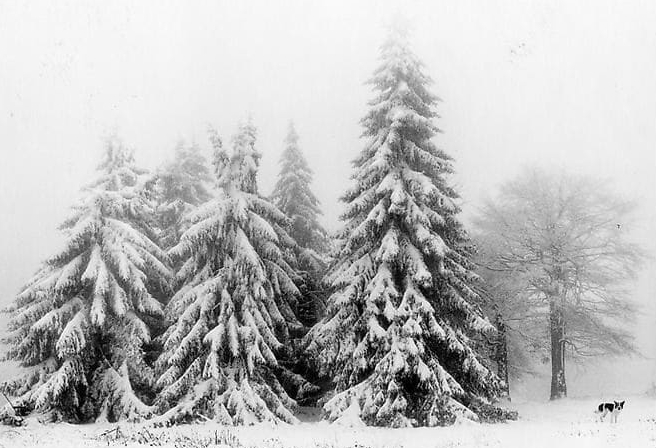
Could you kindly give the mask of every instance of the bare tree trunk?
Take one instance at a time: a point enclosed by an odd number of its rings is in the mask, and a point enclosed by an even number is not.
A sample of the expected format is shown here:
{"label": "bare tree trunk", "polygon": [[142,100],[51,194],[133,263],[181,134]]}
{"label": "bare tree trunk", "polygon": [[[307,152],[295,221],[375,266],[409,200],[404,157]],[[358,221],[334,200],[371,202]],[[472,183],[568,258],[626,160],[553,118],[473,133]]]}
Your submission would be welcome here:
{"label": "bare tree trunk", "polygon": [[565,324],[562,309],[556,305],[555,300],[550,300],[550,324],[551,346],[551,359],[552,371],[550,400],[560,399],[567,396],[567,389],[565,375]]}
{"label": "bare tree trunk", "polygon": [[497,313],[496,317],[497,337],[495,348],[495,353],[494,355],[497,366],[497,371],[499,378],[503,380],[503,384],[501,392],[501,395],[510,399],[509,390],[508,358],[507,336],[506,331],[506,326],[503,320],[501,313]]}

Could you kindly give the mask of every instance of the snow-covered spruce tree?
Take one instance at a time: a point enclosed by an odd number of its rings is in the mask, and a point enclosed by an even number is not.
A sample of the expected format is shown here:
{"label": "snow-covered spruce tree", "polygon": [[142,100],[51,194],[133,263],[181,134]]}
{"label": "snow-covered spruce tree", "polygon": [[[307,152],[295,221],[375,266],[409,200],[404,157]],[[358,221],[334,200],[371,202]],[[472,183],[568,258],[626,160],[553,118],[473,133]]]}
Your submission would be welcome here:
{"label": "snow-covered spruce tree", "polygon": [[74,209],[74,213],[61,227],[66,236],[64,248],[46,261],[38,272],[22,290],[9,310],[11,312],[8,358],[19,362],[25,369],[20,379],[4,384],[9,392],[17,394],[26,405],[52,414],[53,418],[80,421],[97,418],[113,420],[138,418],[150,415],[152,410],[142,400],[154,383],[153,371],[143,359],[143,345],[151,341],[150,326],[163,316],[161,303],[152,295],[167,289],[171,279],[167,257],[150,238],[149,215],[152,211],[140,191],[143,171],[135,167],[132,153],[114,136],[107,141],[99,179],[86,188],[84,198]]}
{"label": "snow-covered spruce tree", "polygon": [[296,242],[295,253],[299,268],[302,272],[303,280],[299,288],[301,292],[301,298],[299,302],[299,316],[305,325],[311,325],[315,323],[323,311],[323,304],[324,298],[322,293],[321,282],[326,266],[326,254],[328,247],[328,237],[326,232],[318,221],[318,216],[321,212],[319,208],[319,202],[311,190],[312,172],[298,144],[298,136],[291,122],[285,141],[285,147],[280,160],[281,169],[272,196],[273,203],[289,218],[289,235]]}
{"label": "snow-covered spruce tree", "polygon": [[156,193],[158,204],[156,212],[157,218],[157,224],[160,230],[159,241],[162,248],[169,249],[177,245],[184,230],[184,217],[193,209],[211,198],[210,187],[211,177],[207,163],[197,144],[187,145],[183,142],[179,142],[175,149],[175,157],[157,174],[156,185]]}
{"label": "snow-covered spruce tree", "polygon": [[447,184],[447,175],[452,172],[451,158],[431,141],[439,130],[432,121],[437,98],[427,89],[431,79],[424,74],[422,64],[409,49],[404,34],[394,32],[382,47],[382,62],[370,81],[378,93],[362,122],[368,143],[354,162],[354,186],[342,198],[348,204],[342,218],[346,223],[339,237],[342,241],[341,249],[328,277],[335,289],[328,301],[327,315],[307,336],[307,356],[316,360],[320,374],[333,379],[336,394],[323,406],[330,420],[355,412],[367,424],[385,426],[429,426],[451,423],[459,416],[475,419],[474,406],[496,396],[500,381],[480,360],[470,340],[472,334],[494,330],[475,305],[479,298],[470,286],[474,280],[468,239],[457,217],[456,192]]}
{"label": "snow-covered spruce tree", "polygon": [[295,285],[296,274],[288,262],[284,249],[292,244],[282,227],[286,218],[276,207],[258,194],[256,178],[260,155],[255,148],[255,129],[251,123],[242,126],[234,138],[232,152],[223,151],[220,138],[213,132],[210,137],[215,150],[213,161],[217,172],[218,196],[192,212],[189,218],[191,225],[172,252],[172,256],[185,259],[177,277],[184,284],[169,303],[169,310],[175,322],[166,334],[164,350],[158,363],[163,372],[158,381],[160,387],[159,402],[165,413],[162,418],[168,422],[188,421],[204,417],[226,424],[248,424],[261,421],[297,421],[292,412],[296,405],[279,383],[279,356],[283,356],[289,331],[300,325],[292,310],[298,290]]}

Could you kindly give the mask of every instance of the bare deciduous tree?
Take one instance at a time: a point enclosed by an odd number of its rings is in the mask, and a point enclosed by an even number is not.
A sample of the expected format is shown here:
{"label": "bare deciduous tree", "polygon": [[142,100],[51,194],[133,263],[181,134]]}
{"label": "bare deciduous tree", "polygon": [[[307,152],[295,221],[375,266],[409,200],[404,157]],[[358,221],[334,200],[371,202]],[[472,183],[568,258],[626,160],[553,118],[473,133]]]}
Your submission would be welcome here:
{"label": "bare deciduous tree", "polygon": [[[522,326],[513,322],[531,323],[531,331],[523,336],[528,339],[537,337],[534,322],[536,315],[541,316],[545,328],[544,339],[550,349],[552,370],[551,400],[567,396],[565,373],[565,356],[595,356],[605,354],[622,354],[635,351],[629,326],[637,310],[629,299],[629,286],[644,258],[643,252],[627,238],[635,205],[620,199],[603,183],[582,177],[533,169],[526,172],[502,187],[497,199],[486,203],[477,221],[484,257],[482,264],[487,271],[495,273],[497,297],[504,296],[496,310],[507,314],[501,317],[504,326],[521,330]],[[528,306],[517,308],[518,302]]]}

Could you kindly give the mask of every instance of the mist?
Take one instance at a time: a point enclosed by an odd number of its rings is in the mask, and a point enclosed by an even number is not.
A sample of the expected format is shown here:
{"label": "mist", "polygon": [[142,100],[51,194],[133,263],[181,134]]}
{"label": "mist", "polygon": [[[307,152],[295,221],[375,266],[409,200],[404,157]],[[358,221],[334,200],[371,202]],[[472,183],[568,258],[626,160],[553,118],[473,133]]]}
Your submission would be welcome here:
{"label": "mist", "polygon": [[[467,224],[486,195],[527,166],[545,166],[607,179],[621,196],[639,203],[639,217],[630,226],[646,251],[656,254],[656,150],[656,33],[656,3],[646,1],[516,2],[345,1],[317,2],[290,1],[258,2],[1,2],[0,13],[0,141],[2,145],[0,177],[0,305],[7,305],[44,259],[62,243],[57,226],[66,217],[82,186],[91,181],[100,158],[103,137],[114,130],[135,150],[138,162],[152,171],[171,157],[177,141],[197,142],[209,153],[206,128],[211,123],[227,141],[242,120],[251,117],[258,130],[257,148],[263,153],[259,179],[261,193],[271,193],[288,123],[294,121],[303,150],[314,173],[313,187],[322,204],[324,226],[331,230],[339,229],[340,196],[350,184],[351,162],[363,145],[360,123],[372,94],[366,82],[376,65],[378,50],[392,17],[402,11],[411,24],[413,48],[434,80],[433,91],[440,97],[437,144],[455,158],[454,183],[462,198],[463,218]],[[600,361],[571,371],[571,394],[596,395],[610,388],[642,393],[656,377],[656,264],[651,259],[636,284],[634,298],[643,308],[635,333],[644,359]]]}

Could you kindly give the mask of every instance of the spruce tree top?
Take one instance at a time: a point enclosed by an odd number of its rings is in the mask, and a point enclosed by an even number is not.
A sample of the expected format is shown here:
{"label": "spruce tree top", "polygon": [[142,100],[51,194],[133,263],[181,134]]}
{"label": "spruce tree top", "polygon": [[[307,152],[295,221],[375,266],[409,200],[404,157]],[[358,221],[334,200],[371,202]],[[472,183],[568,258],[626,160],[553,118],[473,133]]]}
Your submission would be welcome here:
{"label": "spruce tree top", "polygon": [[162,247],[169,249],[177,244],[186,225],[184,217],[196,207],[212,198],[209,186],[212,179],[205,159],[196,144],[186,145],[181,141],[176,147],[174,160],[166,165],[158,174],[155,179],[155,190],[158,203],[156,211],[156,216],[159,232],[159,242]]}
{"label": "spruce tree top", "polygon": [[180,141],[175,149],[175,157],[173,161],[167,165],[159,176],[162,191],[162,195],[165,202],[179,201],[190,206],[196,206],[210,199],[211,194],[207,186],[211,179],[205,159],[200,151],[200,147],[196,144],[187,145]]}
{"label": "spruce tree top", "polygon": [[288,132],[285,141],[285,147],[280,160],[281,170],[272,195],[272,199],[276,205],[291,221],[290,234],[299,245],[305,249],[309,248],[321,252],[326,248],[326,233],[316,218],[321,214],[318,200],[310,188],[313,173],[309,166],[305,157],[298,144],[299,138],[294,126],[290,121]]}
{"label": "spruce tree top", "polygon": [[256,128],[250,119],[246,123],[242,123],[239,128],[239,132],[233,137],[233,150],[232,157],[228,157],[227,153],[223,151],[221,145],[215,147],[214,159],[213,161],[218,177],[217,185],[224,191],[226,195],[232,195],[239,191],[247,194],[254,195],[258,195],[257,176],[257,172],[261,155],[256,149],[255,145],[257,134]]}

